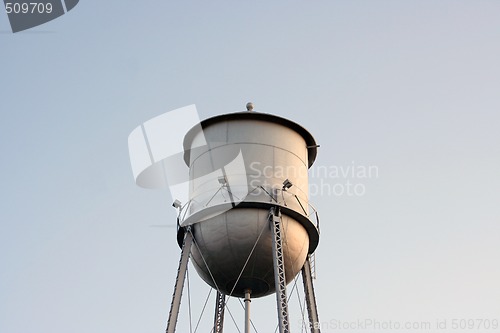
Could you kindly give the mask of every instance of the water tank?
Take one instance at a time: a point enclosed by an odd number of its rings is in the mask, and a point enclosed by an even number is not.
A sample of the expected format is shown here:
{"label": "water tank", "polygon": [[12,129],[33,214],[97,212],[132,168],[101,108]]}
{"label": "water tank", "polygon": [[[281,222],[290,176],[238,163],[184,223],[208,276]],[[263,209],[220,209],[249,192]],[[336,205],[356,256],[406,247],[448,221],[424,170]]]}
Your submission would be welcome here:
{"label": "water tank", "polygon": [[[307,130],[293,121],[270,114],[249,111],[220,115],[205,120],[190,130],[184,138],[184,159],[189,168],[189,202],[182,217],[181,226],[191,228],[195,240],[191,249],[192,262],[198,273],[205,282],[227,295],[243,297],[245,290],[250,289],[253,298],[267,295],[275,292],[272,250],[272,233],[269,224],[270,209],[278,206],[282,217],[282,229],[286,279],[288,284],[300,271],[307,256],[316,249],[319,239],[319,232],[313,218],[308,196],[308,170],[314,162],[317,153],[316,142]],[[179,228],[178,240],[182,239],[185,228]]]}

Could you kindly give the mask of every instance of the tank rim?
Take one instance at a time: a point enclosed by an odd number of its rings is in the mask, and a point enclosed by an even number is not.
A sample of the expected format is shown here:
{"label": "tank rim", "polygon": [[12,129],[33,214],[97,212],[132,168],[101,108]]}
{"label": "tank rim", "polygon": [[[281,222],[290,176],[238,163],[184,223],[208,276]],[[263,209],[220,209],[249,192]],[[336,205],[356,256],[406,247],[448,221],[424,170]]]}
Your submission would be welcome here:
{"label": "tank rim", "polygon": [[204,129],[213,124],[230,120],[259,120],[266,121],[282,125],[295,131],[303,137],[306,143],[308,152],[308,167],[310,168],[313,164],[317,155],[317,148],[318,146],[314,138],[310,132],[302,126],[295,122],[286,118],[267,113],[243,111],[245,112],[239,112],[217,115],[204,120],[190,129],[185,136],[183,141],[184,153],[184,161],[189,167],[190,161],[190,155],[189,153],[193,139],[200,129]]}
{"label": "tank rim", "polygon": [[184,239],[185,229],[188,226],[203,222],[202,218],[215,214],[220,211],[225,212],[232,209],[246,208],[270,209],[273,207],[279,207],[283,215],[286,215],[298,221],[305,229],[309,237],[309,243],[308,254],[312,254],[316,249],[319,243],[319,231],[312,221],[307,217],[290,208],[279,204],[268,202],[248,202],[244,201],[237,204],[236,206],[232,203],[226,203],[208,207],[193,214],[183,221],[177,232],[177,242],[182,249],[182,244]]}

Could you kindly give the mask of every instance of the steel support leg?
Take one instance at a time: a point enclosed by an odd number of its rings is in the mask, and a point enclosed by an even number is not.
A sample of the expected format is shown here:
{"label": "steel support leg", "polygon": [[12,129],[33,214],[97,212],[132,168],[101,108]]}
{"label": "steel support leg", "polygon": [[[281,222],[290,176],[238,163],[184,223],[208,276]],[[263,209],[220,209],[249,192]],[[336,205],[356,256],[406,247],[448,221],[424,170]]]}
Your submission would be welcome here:
{"label": "steel support leg", "polygon": [[225,308],[225,300],[226,296],[223,294],[219,292],[217,292],[216,299],[215,315],[214,322],[214,327],[213,332],[216,333],[222,333],[223,331],[224,312]]}
{"label": "steel support leg", "polygon": [[281,228],[281,215],[278,207],[273,207],[270,212],[270,220],[273,237],[273,259],[274,269],[275,285],[277,301],[279,333],[290,333],[289,326],[288,310],[286,290],[285,267],[283,255],[283,250]]}
{"label": "steel support leg", "polygon": [[186,273],[189,256],[193,238],[191,233],[189,229],[185,235],[181,253],[181,257],[179,263],[171,305],[167,325],[166,333],[174,333],[175,331],[178,316],[182,294]]}
{"label": "steel support leg", "polygon": [[316,300],[314,292],[310,261],[309,254],[302,268],[302,278],[304,286],[305,297],[309,318],[309,326],[312,333],[320,333],[320,325],[317,308]]}

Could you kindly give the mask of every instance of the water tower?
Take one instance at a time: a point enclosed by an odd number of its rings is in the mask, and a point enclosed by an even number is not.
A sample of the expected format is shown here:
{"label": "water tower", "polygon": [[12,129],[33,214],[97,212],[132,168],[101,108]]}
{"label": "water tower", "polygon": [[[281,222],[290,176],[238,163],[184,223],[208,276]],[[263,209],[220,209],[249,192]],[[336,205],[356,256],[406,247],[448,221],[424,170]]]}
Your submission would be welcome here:
{"label": "water tower", "polygon": [[226,297],[240,297],[245,299],[245,332],[250,332],[250,299],[276,293],[279,332],[289,332],[289,324],[286,286],[301,270],[311,330],[319,333],[319,323],[313,286],[311,263],[311,258],[319,242],[319,220],[308,199],[308,170],[315,161],[318,146],[312,135],[304,128],[291,120],[266,113],[254,112],[252,103],[247,103],[247,111],[220,115],[203,120],[186,132],[183,142],[183,159],[189,170],[189,197],[187,202],[174,201],[174,205],[179,211],[177,240],[182,251],[167,326],[167,332],[174,332],[189,258],[201,278],[217,291],[213,332],[222,332]]}

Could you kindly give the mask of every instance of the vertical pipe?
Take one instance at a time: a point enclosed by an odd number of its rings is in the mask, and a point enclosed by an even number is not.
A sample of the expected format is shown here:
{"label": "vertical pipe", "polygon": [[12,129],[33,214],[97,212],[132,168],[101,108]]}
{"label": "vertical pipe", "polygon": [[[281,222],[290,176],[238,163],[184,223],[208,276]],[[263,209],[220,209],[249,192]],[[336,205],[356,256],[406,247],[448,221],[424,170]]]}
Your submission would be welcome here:
{"label": "vertical pipe", "polygon": [[245,333],[250,333],[251,322],[250,321],[250,305],[251,301],[250,294],[251,296],[251,291],[250,289],[246,289],[245,292],[245,300],[244,298],[245,306]]}

